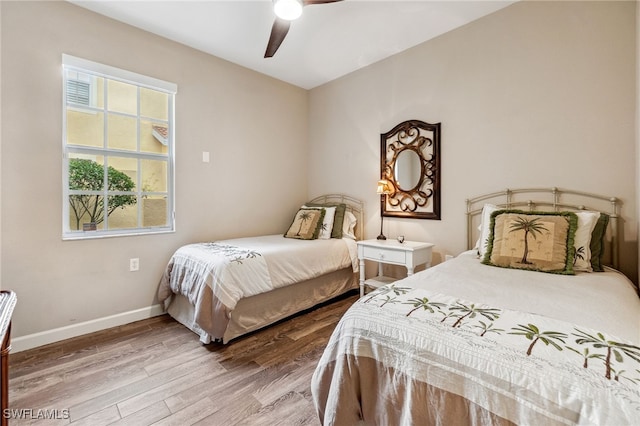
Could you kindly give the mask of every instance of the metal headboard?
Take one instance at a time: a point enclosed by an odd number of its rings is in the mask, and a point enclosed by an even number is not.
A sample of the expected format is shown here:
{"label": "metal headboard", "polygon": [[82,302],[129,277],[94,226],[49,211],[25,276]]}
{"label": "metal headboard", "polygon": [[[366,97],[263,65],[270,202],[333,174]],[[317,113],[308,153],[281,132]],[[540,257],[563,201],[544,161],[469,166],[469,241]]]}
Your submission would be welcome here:
{"label": "metal headboard", "polygon": [[510,189],[478,196],[466,200],[467,208],[467,248],[472,249],[477,238],[477,225],[485,203],[490,203],[502,208],[509,208],[546,211],[572,211],[587,210],[598,211],[610,215],[608,236],[610,243],[610,265],[617,269],[619,264],[619,242],[618,231],[619,209],[622,203],[618,198],[578,191],[569,190],[553,187],[551,188],[530,188]]}
{"label": "metal headboard", "polygon": [[317,197],[311,200],[310,203],[342,203],[346,204],[346,210],[354,214],[357,220],[355,230],[355,234],[358,240],[362,240],[364,235],[364,202],[360,200],[350,196],[342,194],[326,194]]}

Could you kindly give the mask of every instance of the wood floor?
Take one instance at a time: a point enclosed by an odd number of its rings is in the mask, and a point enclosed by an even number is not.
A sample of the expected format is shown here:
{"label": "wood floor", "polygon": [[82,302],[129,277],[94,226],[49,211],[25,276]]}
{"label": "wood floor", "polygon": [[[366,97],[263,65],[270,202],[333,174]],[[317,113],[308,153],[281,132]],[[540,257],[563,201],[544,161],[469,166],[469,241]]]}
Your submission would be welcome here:
{"label": "wood floor", "polygon": [[[165,315],[10,355],[10,408],[15,413],[32,419],[10,418],[10,425],[170,425],[207,425],[220,426],[243,425],[319,425],[311,398],[310,387],[311,376],[331,333],[344,312],[358,298],[352,294],[342,299],[236,340],[225,346],[217,344],[202,345],[195,334]],[[42,420],[44,416],[58,418]]]}

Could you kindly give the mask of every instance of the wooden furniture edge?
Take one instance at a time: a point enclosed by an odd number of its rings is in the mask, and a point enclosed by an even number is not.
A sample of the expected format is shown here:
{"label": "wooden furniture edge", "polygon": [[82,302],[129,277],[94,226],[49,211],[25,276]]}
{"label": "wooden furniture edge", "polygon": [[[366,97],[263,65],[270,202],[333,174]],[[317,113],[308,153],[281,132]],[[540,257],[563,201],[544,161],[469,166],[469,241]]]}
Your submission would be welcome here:
{"label": "wooden furniture edge", "polygon": [[9,379],[9,353],[11,349],[11,319],[17,299],[15,293],[11,291],[0,291],[0,339],[2,342],[0,349],[0,426],[8,426],[8,417],[4,411],[8,409],[9,395],[9,391],[8,387]]}

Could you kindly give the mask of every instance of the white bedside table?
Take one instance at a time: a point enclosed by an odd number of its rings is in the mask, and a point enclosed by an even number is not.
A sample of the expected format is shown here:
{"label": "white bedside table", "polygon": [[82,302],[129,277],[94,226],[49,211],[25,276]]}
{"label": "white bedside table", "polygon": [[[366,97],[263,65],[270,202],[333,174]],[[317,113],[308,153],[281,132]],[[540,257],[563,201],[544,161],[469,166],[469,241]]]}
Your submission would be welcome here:
{"label": "white bedside table", "polygon": [[[384,240],[371,239],[357,242],[358,248],[358,254],[360,269],[360,296],[364,296],[364,289],[365,285],[370,287],[377,288],[383,285],[396,281],[397,279],[383,276],[382,269],[384,263],[406,266],[408,276],[412,275],[416,266],[425,264],[427,268],[431,266],[433,244],[429,243],[410,241],[405,241],[401,243],[394,239]],[[365,280],[365,260],[378,261],[378,276]]]}

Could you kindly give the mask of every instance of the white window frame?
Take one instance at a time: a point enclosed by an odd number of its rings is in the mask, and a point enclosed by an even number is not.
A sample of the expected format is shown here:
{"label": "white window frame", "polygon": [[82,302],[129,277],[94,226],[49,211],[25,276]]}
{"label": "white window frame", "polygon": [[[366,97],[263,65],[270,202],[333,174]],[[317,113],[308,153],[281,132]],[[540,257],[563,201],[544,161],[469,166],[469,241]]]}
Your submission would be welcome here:
{"label": "white window frame", "polygon": [[[71,240],[121,236],[142,235],[171,232],[175,232],[175,153],[174,148],[175,124],[175,96],[178,86],[172,83],[69,55],[62,54],[63,100],[62,104],[63,118],[63,168],[62,239]],[[69,162],[70,154],[78,155],[89,158],[97,156],[112,156],[136,158],[140,161],[145,159],[156,160],[161,159],[167,161],[167,212],[166,225],[162,226],[129,228],[123,229],[108,229],[108,216],[105,213],[105,222],[107,229],[99,230],[72,230],[69,221],[70,214],[69,197]],[[169,96],[168,115],[167,154],[148,153],[137,151],[124,151],[108,147],[108,142],[105,138],[103,147],[94,147],[67,144],[67,108],[104,113],[106,127],[107,107],[107,102],[100,108],[96,108],[94,100],[95,96],[95,77],[100,77],[162,92]],[[66,70],[78,71],[92,76],[91,87],[91,105],[85,106],[81,104],[67,103]],[[141,203],[143,192],[139,175],[134,194],[137,198],[138,224],[141,224]],[[148,117],[141,116],[138,110],[137,119],[156,121]],[[104,196],[107,197],[107,189],[104,187]],[[138,147],[140,136],[138,131]]]}

